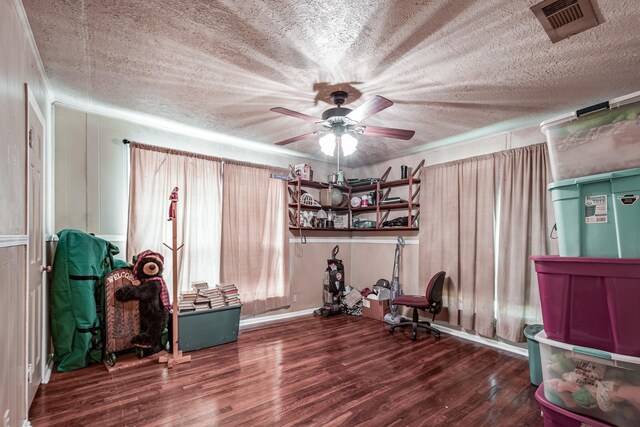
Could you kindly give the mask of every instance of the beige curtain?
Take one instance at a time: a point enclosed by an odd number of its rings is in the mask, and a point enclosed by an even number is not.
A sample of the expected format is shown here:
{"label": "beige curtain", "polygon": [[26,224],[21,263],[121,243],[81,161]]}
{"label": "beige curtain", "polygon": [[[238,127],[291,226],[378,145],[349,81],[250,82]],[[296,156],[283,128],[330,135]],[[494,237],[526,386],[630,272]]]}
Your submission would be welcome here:
{"label": "beige curtain", "polygon": [[541,144],[505,151],[495,154],[500,176],[499,187],[499,206],[497,290],[497,336],[516,342],[524,340],[522,334],[525,324],[541,323],[541,312],[536,273],[533,264],[528,257],[532,255],[558,254],[556,242],[548,237],[554,222],[552,202],[547,187],[552,180],[546,145]]}
{"label": "beige curtain", "polygon": [[264,168],[230,163],[225,163],[224,168],[222,251],[221,282],[236,284],[243,304],[242,312],[246,315],[262,313],[289,305],[288,248],[287,198],[286,181],[270,178],[270,171]]}
{"label": "beige curtain", "polygon": [[184,243],[184,247],[179,251],[178,263],[179,279],[179,291],[190,290],[192,282],[205,281],[212,285],[219,284],[219,270],[221,231],[221,163],[216,159],[184,152],[153,147],[132,143],[130,149],[130,202],[127,241],[127,257],[130,262],[132,256],[148,249],[162,253],[165,258],[165,266],[164,277],[171,293],[172,269],[172,253],[162,243],[172,244],[172,224],[168,220],[169,196],[174,187],[179,187],[179,201],[177,206],[178,222],[178,244]]}
{"label": "beige curtain", "polygon": [[444,305],[448,308],[448,320],[450,324],[458,325],[486,336],[494,336],[494,299],[495,269],[494,237],[495,169],[493,156],[483,156],[424,168],[421,176],[422,180],[421,203],[423,220],[420,229],[420,280],[424,288],[432,275],[443,269],[447,274]]}

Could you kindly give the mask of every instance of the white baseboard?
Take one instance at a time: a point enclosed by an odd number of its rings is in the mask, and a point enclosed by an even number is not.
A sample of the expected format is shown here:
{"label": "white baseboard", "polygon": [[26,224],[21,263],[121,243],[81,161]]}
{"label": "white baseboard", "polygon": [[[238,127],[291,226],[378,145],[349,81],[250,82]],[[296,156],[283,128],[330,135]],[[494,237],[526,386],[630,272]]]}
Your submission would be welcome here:
{"label": "white baseboard", "polygon": [[308,309],[294,312],[290,312],[268,316],[259,317],[251,318],[240,320],[239,324],[240,328],[247,326],[252,326],[275,321],[289,319],[297,317],[304,316],[311,314],[317,309]]}
{"label": "white baseboard", "polygon": [[31,424],[29,420],[25,419],[24,421],[23,419],[22,427],[31,427]]}
{"label": "white baseboard", "polygon": [[[525,348],[518,347],[502,342],[482,337],[478,335],[474,335],[464,331],[460,331],[438,324],[433,324],[437,329],[442,332],[465,340],[474,342],[517,354],[521,356],[529,357],[529,351]],[[289,313],[275,314],[272,316],[254,317],[249,319],[244,319],[240,321],[240,329],[244,326],[250,326],[259,325],[265,323],[274,322],[278,320],[292,319],[296,317],[305,316],[313,313],[316,309],[311,308],[310,309],[291,312]]]}
{"label": "white baseboard", "polygon": [[[503,342],[497,341],[454,329],[438,324],[433,325],[442,332],[467,340],[506,351],[528,357],[528,349],[511,345]],[[240,320],[240,328],[248,326],[252,326],[280,320],[284,320],[312,314],[316,309],[307,309],[305,310],[274,315]]]}
{"label": "white baseboard", "polygon": [[505,343],[486,338],[463,331],[461,331],[444,326],[440,324],[434,324],[435,327],[442,332],[467,340],[496,348],[527,357],[528,357],[528,351],[526,348],[522,348]]}
{"label": "white baseboard", "polygon": [[48,360],[45,367],[42,378],[41,383],[42,384],[47,384],[49,381],[52,373],[53,367],[53,361],[52,357],[48,357]]}

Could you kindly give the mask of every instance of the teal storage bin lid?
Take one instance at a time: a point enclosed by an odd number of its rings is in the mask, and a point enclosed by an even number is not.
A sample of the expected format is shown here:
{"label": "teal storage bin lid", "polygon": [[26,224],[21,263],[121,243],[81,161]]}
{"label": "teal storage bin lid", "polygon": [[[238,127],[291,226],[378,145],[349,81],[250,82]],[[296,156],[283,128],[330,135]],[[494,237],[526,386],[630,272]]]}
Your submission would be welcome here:
{"label": "teal storage bin lid", "polygon": [[536,334],[537,334],[543,330],[543,325],[539,324],[532,324],[534,325],[529,325],[525,328],[523,332],[525,336],[527,339],[531,339],[533,340]]}
{"label": "teal storage bin lid", "polygon": [[548,190],[551,191],[560,187],[584,185],[614,179],[618,179],[630,177],[634,177],[640,174],[640,168],[635,168],[633,169],[629,169],[580,177],[553,182],[548,185]]}

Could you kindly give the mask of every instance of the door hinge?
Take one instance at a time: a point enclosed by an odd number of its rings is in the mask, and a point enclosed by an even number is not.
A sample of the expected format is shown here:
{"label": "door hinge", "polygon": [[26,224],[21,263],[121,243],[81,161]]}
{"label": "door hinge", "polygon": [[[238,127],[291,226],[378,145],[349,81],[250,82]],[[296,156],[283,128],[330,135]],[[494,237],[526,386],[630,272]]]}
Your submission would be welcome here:
{"label": "door hinge", "polygon": [[28,364],[27,374],[28,382],[28,383],[32,383],[33,378],[34,368],[33,364]]}

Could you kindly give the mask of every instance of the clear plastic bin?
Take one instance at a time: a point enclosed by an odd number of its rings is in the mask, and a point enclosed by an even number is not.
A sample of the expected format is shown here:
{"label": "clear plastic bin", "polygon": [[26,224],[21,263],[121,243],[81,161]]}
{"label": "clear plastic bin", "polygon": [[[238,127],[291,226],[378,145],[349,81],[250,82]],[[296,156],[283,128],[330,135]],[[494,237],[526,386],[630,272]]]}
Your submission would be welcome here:
{"label": "clear plastic bin", "polygon": [[580,111],[564,115],[541,123],[541,131],[546,135],[552,173],[554,181],[612,171],[640,167],[640,91],[609,101],[603,110],[581,115]]}
{"label": "clear plastic bin", "polygon": [[619,427],[637,427],[640,423],[640,358],[626,356],[585,347],[574,346],[548,339],[544,331],[535,336],[540,345],[545,399],[550,403],[574,413],[601,420]]}

